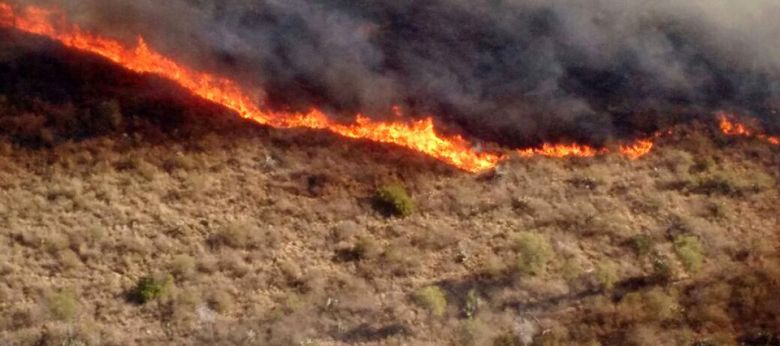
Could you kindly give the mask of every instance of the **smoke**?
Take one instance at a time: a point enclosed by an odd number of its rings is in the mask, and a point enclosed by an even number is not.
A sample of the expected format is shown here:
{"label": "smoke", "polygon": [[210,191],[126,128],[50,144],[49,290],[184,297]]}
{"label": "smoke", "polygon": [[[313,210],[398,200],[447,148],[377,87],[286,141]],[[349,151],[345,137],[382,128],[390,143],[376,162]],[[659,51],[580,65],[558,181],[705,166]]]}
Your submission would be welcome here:
{"label": "smoke", "polygon": [[228,75],[265,91],[258,101],[276,109],[301,110],[319,106],[336,118],[362,113],[374,117],[390,117],[392,106],[400,106],[405,114],[434,115],[448,126],[471,135],[509,145],[527,145],[549,140],[572,140],[599,143],[611,138],[639,135],[669,123],[687,121],[697,116],[709,116],[717,110],[730,110],[759,117],[769,129],[780,130],[780,19],[780,1],[685,0],[626,1],[622,0],[330,0],[43,0],[22,2],[55,5],[67,12],[71,19],[92,30],[130,41],[142,34],[155,48],[204,68]]}

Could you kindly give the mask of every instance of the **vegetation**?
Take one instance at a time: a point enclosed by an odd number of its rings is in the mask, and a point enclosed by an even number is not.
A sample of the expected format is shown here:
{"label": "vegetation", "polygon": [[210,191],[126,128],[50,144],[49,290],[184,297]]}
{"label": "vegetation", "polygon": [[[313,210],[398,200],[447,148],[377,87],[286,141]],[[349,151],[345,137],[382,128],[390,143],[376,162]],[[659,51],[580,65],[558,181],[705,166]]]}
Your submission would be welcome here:
{"label": "vegetation", "polygon": [[543,273],[548,263],[552,258],[554,254],[548,241],[543,235],[527,232],[523,232],[518,235],[515,241],[515,249],[517,252],[517,270],[524,275],[538,275]]}
{"label": "vegetation", "polygon": [[46,308],[54,319],[62,321],[70,321],[74,319],[78,313],[79,303],[76,294],[71,290],[63,290],[58,292],[50,294],[45,298],[46,304]]}
{"label": "vegetation", "polygon": [[427,310],[434,316],[442,317],[445,314],[447,305],[447,301],[445,293],[437,286],[428,286],[418,290],[414,295],[414,301],[419,305]]}
{"label": "vegetation", "polygon": [[385,185],[376,190],[375,197],[380,206],[390,211],[394,214],[399,216],[406,217],[412,215],[415,210],[415,205],[413,200],[408,194],[403,186],[399,184],[392,184],[388,185]]}
{"label": "vegetation", "polygon": [[700,270],[703,264],[704,259],[703,246],[695,236],[681,235],[674,239],[674,249],[681,262],[688,271],[692,272],[696,272]]}
{"label": "vegetation", "polygon": [[[0,157],[0,344],[5,345],[91,345],[166,344],[354,345],[435,344],[482,345],[762,345],[776,343],[780,305],[773,296],[780,288],[777,218],[779,149],[751,141],[723,139],[707,123],[674,128],[674,135],[657,141],[652,154],[637,161],[608,156],[587,160],[515,159],[502,163],[501,174],[470,175],[395,147],[354,142],[310,130],[276,131],[243,122],[206,103],[161,86],[152,93],[132,87],[162,84],[49,48],[45,57],[6,48],[0,58]],[[401,185],[389,190],[384,208],[400,218],[376,212],[378,190],[386,181],[398,181],[415,192],[413,200]],[[0,46],[29,40],[0,40]],[[86,76],[83,82],[66,76]]]}
{"label": "vegetation", "polygon": [[140,304],[144,304],[157,299],[168,293],[173,284],[173,276],[169,275],[148,276],[141,278],[136,285],[130,292],[130,296],[132,300]]}

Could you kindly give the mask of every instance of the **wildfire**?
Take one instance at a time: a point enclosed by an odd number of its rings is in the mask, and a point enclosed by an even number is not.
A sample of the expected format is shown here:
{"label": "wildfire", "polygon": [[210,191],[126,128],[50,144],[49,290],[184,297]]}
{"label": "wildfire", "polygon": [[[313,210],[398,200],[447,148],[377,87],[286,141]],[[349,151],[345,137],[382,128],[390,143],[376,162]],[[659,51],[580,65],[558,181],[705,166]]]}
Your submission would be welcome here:
{"label": "wildfire", "polygon": [[574,157],[593,157],[599,154],[606,153],[608,149],[597,149],[587,145],[569,144],[552,144],[544,143],[541,148],[531,148],[518,150],[518,154],[522,157],[530,157],[538,155],[555,158]]}
{"label": "wildfire", "polygon": [[633,160],[638,159],[646,155],[651,151],[654,146],[654,141],[647,139],[641,139],[630,145],[621,145],[620,149],[620,153]]}
{"label": "wildfire", "polygon": [[[140,73],[154,74],[174,81],[197,96],[221,105],[236,112],[242,117],[264,125],[280,128],[301,127],[326,130],[346,137],[394,144],[423,153],[467,171],[477,172],[493,168],[506,156],[500,153],[481,151],[461,136],[445,136],[436,132],[432,118],[406,122],[380,122],[361,115],[356,115],[354,123],[345,124],[334,121],[317,108],[305,113],[279,113],[262,109],[252,96],[258,94],[246,90],[235,81],[189,68],[151,49],[140,36],[135,47],[85,31],[78,26],[69,22],[55,11],[32,6],[25,7],[17,11],[10,5],[0,2],[0,26],[12,27],[18,30],[47,37],[57,41],[68,47],[99,55],[127,69]],[[540,148],[517,150],[520,155],[526,157],[537,155],[557,158],[570,156],[591,157],[609,152],[607,148],[599,149],[584,145],[545,144]],[[620,153],[632,159],[636,159],[648,153],[653,147],[652,140],[640,140],[633,144],[621,146]]]}
{"label": "wildfire", "polygon": [[733,116],[722,112],[718,115],[720,128],[723,134],[730,136],[734,136],[754,138],[767,142],[774,145],[780,145],[780,137],[767,135],[744,124],[732,120]]}
{"label": "wildfire", "polygon": [[[598,149],[587,145],[571,144],[550,144],[544,143],[541,148],[530,148],[517,150],[517,154],[521,157],[528,158],[535,156],[542,156],[554,158],[577,157],[593,157],[610,153],[609,148],[602,148]],[[632,160],[638,159],[648,154],[652,149],[654,145],[653,141],[649,139],[641,139],[630,144],[620,145],[619,150],[620,154]]]}

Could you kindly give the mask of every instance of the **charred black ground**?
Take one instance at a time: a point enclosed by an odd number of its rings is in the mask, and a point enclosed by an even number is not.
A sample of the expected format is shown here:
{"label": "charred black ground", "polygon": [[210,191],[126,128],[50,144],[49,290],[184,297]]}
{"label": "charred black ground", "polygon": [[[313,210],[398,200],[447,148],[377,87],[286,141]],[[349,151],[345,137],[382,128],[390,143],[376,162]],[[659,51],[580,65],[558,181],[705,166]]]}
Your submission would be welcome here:
{"label": "charred black ground", "polygon": [[535,145],[543,141],[575,141],[600,144],[611,139],[640,136],[670,125],[713,115],[718,110],[732,111],[759,118],[768,129],[780,130],[780,117],[777,112],[780,95],[778,56],[772,38],[780,35],[780,26],[775,19],[780,13],[780,5],[772,1],[754,1],[749,4],[697,0],[680,4],[670,1],[629,4],[614,0],[584,4],[560,0],[550,1],[523,0],[479,2],[453,0],[417,1],[261,1],[257,0],[199,1],[63,1],[21,1],[63,8],[73,20],[94,31],[131,41],[140,34],[165,53],[239,79],[248,85],[262,87],[266,94],[258,101],[277,109],[306,110],[312,106],[324,108],[335,117],[349,117],[358,112],[377,117],[388,116],[393,105],[400,105],[406,114],[435,115],[455,130],[511,146]]}

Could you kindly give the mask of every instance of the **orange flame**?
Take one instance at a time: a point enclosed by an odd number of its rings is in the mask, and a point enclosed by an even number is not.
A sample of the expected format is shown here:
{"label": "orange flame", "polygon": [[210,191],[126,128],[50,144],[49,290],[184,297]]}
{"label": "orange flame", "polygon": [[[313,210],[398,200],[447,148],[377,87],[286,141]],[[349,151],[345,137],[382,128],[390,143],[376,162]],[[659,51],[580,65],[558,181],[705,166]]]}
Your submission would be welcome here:
{"label": "orange flame", "polygon": [[733,116],[724,112],[718,113],[719,125],[722,133],[728,136],[734,136],[752,138],[767,142],[774,145],[780,145],[780,137],[774,136],[770,136],[758,130],[753,129],[747,125],[732,120]]}
{"label": "orange flame", "polygon": [[303,127],[328,130],[342,136],[394,144],[419,151],[467,171],[476,172],[495,167],[501,158],[499,154],[480,152],[474,149],[471,144],[460,136],[442,136],[435,131],[432,118],[410,122],[380,122],[358,115],[354,124],[343,124],[333,121],[316,108],[306,113],[274,113],[261,109],[247,92],[242,89],[237,82],[207,73],[191,70],[151,49],[140,36],[136,47],[128,47],[117,41],[97,36],[63,20],[58,22],[59,31],[52,22],[53,11],[36,7],[27,7],[16,13],[10,5],[0,3],[0,25],[11,26],[19,30],[51,38],[69,47],[99,55],[134,72],[155,74],[173,80],[196,95],[226,107],[236,112],[242,117],[261,124],[281,128]]}
{"label": "orange flame", "polygon": [[[354,123],[345,124],[334,121],[317,108],[305,113],[282,113],[263,110],[250,95],[257,94],[248,92],[234,81],[211,74],[190,69],[151,49],[140,36],[136,47],[130,47],[118,41],[98,36],[88,32],[62,18],[57,18],[56,25],[52,19],[56,13],[52,10],[29,6],[17,11],[10,5],[0,2],[0,26],[12,27],[18,30],[47,37],[60,42],[65,46],[101,56],[131,71],[158,75],[171,80],[198,96],[235,111],[242,117],[264,125],[280,128],[301,127],[326,130],[346,137],[399,145],[428,155],[469,172],[478,172],[494,168],[505,156],[499,153],[483,152],[477,149],[468,141],[460,136],[444,136],[436,133],[432,117],[410,122],[380,122],[358,114]],[[557,158],[573,156],[588,157],[609,153],[608,149],[597,149],[586,145],[545,144],[540,148],[522,149],[517,152],[524,157],[538,155]],[[641,140],[633,144],[622,146],[620,152],[631,159],[636,159],[647,154],[654,144],[649,140]],[[393,112],[400,113],[395,107]]]}
{"label": "orange flame", "polygon": [[[529,158],[537,155],[554,158],[577,157],[593,157],[607,154],[611,151],[607,148],[597,149],[591,146],[575,144],[557,144],[555,145],[544,143],[541,148],[535,148],[521,149],[517,150],[518,155],[525,158]],[[632,160],[638,159],[650,153],[655,143],[650,139],[641,139],[629,144],[620,145],[620,154]],[[654,138],[660,136],[655,134]]]}
{"label": "orange flame", "polygon": [[541,148],[535,148],[521,149],[516,152],[522,157],[530,157],[538,155],[542,156],[555,158],[574,157],[593,157],[599,154],[607,153],[607,149],[596,149],[587,145],[571,144],[552,144],[544,143]]}
{"label": "orange flame", "polygon": [[646,155],[651,151],[654,146],[654,141],[647,139],[641,139],[630,145],[621,145],[620,150],[621,154],[633,160],[638,159]]}

